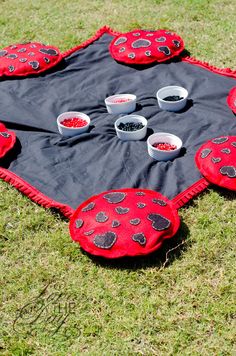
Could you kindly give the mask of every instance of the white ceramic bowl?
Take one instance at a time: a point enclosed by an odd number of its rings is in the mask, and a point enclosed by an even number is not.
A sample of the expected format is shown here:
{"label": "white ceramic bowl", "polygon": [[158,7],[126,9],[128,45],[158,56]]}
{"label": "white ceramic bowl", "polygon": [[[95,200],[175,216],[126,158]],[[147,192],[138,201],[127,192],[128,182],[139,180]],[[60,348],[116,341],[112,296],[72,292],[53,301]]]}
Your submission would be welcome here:
{"label": "white ceramic bowl", "polygon": [[[147,121],[145,117],[133,114],[129,115],[127,115],[120,118],[116,120],[115,125],[116,132],[119,139],[126,141],[131,140],[139,140],[143,139],[146,135],[147,131]],[[141,122],[144,126],[143,128],[135,131],[124,131],[119,129],[118,127],[120,123],[127,123],[130,122],[139,123]]]}
{"label": "white ceramic bowl", "polygon": [[[159,133],[155,133],[149,136],[147,141],[148,151],[149,155],[156,160],[161,161],[166,161],[171,160],[177,157],[182,147],[182,140],[178,137],[172,134],[168,133],[161,132]],[[176,146],[178,147],[174,150],[170,151],[159,150],[158,148],[153,147],[154,142],[155,143],[168,143]]]}
{"label": "white ceramic bowl", "polygon": [[[162,110],[172,111],[176,112],[182,110],[186,105],[188,96],[188,92],[185,88],[177,86],[167,86],[158,90],[156,94],[159,106]],[[169,96],[174,96],[176,95],[182,97],[183,97],[183,99],[176,101],[170,101],[162,100],[165,98]]]}
{"label": "white ceramic bowl", "polygon": [[[57,117],[57,121],[58,129],[61,135],[69,137],[70,136],[72,136],[80,134],[86,132],[88,129],[90,124],[90,120],[89,116],[81,112],[72,111],[70,112],[65,112],[61,114]],[[69,118],[75,118],[73,117],[77,117],[87,121],[87,125],[82,127],[68,127],[61,124],[62,121]]]}
{"label": "white ceramic bowl", "polygon": [[[104,100],[107,108],[108,113],[113,114],[126,114],[130,113],[134,111],[136,107],[136,96],[132,94],[118,94],[116,95],[110,96]],[[126,101],[122,102],[124,101],[122,100],[128,100]]]}

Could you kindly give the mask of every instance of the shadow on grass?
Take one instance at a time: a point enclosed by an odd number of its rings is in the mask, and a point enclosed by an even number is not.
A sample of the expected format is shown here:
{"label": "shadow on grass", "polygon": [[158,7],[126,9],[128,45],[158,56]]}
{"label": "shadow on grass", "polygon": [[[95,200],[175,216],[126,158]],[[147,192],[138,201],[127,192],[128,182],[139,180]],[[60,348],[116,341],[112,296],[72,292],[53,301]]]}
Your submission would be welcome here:
{"label": "shadow on grass", "polygon": [[153,267],[157,267],[161,269],[165,268],[173,263],[177,259],[181,258],[182,255],[190,245],[190,241],[188,240],[189,234],[189,229],[185,223],[181,222],[181,226],[178,232],[175,236],[170,239],[165,240],[161,248],[151,254],[146,256],[130,257],[125,257],[123,258],[110,260],[99,257],[93,256],[88,254],[84,251],[81,252],[86,255],[96,264],[102,266],[106,268],[115,269],[124,269],[131,270],[144,269]]}
{"label": "shadow on grass", "polygon": [[236,199],[236,191],[231,191],[227,189],[226,189],[216,186],[213,187],[215,188],[211,187],[215,191],[222,197],[226,199],[231,201]]}

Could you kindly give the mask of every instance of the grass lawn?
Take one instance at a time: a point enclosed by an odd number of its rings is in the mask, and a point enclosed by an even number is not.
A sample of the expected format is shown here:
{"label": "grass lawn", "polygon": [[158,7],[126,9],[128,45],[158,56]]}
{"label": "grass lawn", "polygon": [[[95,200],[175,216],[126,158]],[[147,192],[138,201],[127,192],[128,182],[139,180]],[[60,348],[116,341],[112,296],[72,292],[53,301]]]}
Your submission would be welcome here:
{"label": "grass lawn", "polygon": [[[78,245],[72,243],[68,231],[68,221],[33,203],[4,182],[0,182],[0,276],[1,290],[0,313],[0,355],[164,355],[236,355],[235,332],[236,300],[235,277],[236,194],[217,189],[210,189],[180,211],[183,222],[179,233],[159,252],[149,257],[129,262],[125,261],[109,263],[91,259],[79,249]],[[165,28],[175,31],[184,38],[187,50],[195,57],[220,67],[235,67],[236,61],[235,22],[236,4],[229,0],[158,0],[134,1],[120,0],[113,1],[49,0],[28,1],[24,0],[0,0],[0,19],[1,47],[23,40],[36,40],[57,45],[63,52],[90,37],[101,27],[106,24],[118,31],[126,31],[136,28],[156,29]]]}

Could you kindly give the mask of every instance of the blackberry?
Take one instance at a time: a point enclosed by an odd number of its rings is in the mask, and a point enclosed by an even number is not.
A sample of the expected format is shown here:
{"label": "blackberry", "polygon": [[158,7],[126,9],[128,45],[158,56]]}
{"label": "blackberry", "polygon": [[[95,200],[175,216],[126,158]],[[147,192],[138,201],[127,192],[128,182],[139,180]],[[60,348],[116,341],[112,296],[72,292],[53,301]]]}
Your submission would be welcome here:
{"label": "blackberry", "polygon": [[143,128],[145,126],[140,122],[141,123],[128,122],[126,123],[121,123],[118,125],[118,129],[122,130],[123,131],[130,131],[130,132],[139,130]]}
{"label": "blackberry", "polygon": [[184,98],[177,95],[171,95],[173,96],[168,96],[162,99],[165,101],[172,101],[172,102],[181,100]]}

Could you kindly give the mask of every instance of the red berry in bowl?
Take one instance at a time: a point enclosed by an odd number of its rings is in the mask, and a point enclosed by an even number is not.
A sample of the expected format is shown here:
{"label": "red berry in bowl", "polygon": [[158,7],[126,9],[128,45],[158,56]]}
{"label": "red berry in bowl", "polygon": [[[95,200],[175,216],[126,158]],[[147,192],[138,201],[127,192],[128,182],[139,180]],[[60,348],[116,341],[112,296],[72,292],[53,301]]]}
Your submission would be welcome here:
{"label": "red berry in bowl", "polygon": [[67,127],[76,128],[83,127],[87,125],[87,121],[81,118],[77,117],[71,117],[73,118],[68,118],[63,120],[61,123],[62,125]]}
{"label": "red berry in bowl", "polygon": [[127,98],[119,98],[121,99],[116,99],[112,100],[112,102],[117,104],[118,103],[123,103],[131,101],[131,99]]}
{"label": "red berry in bowl", "polygon": [[155,143],[154,142],[153,147],[158,149],[160,150],[167,151],[172,151],[176,149],[177,147],[178,146],[169,143],[159,142]]}

